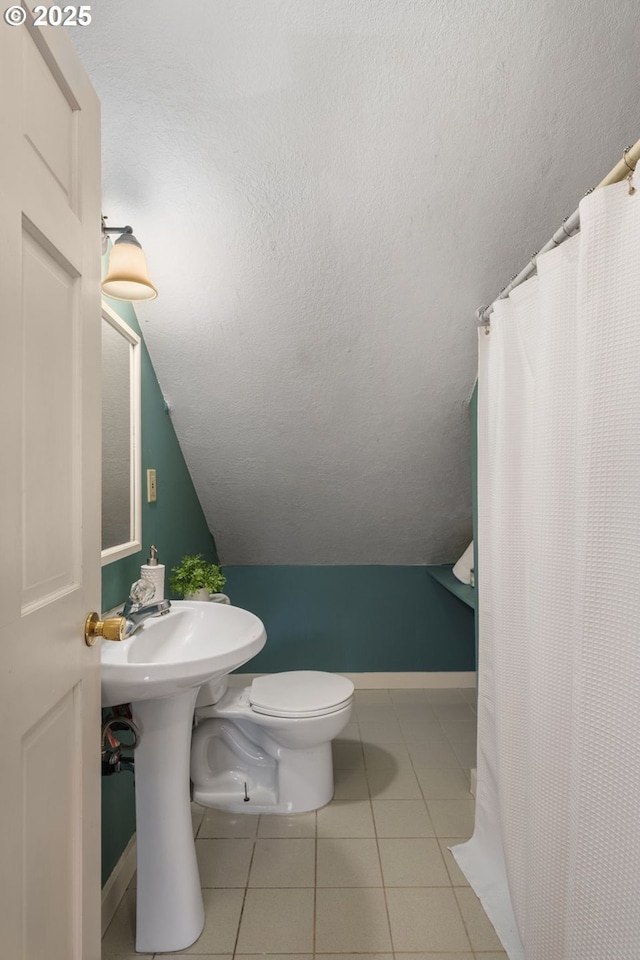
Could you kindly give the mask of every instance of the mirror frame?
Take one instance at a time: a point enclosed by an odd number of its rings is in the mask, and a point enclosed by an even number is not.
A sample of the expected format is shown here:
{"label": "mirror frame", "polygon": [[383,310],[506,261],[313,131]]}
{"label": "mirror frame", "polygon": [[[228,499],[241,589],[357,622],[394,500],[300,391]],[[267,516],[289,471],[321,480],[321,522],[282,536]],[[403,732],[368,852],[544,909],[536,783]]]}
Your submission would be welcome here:
{"label": "mirror frame", "polygon": [[106,322],[130,345],[129,360],[130,406],[130,465],[131,469],[130,482],[129,526],[131,539],[125,543],[117,544],[101,551],[101,562],[102,566],[138,552],[142,549],[142,504],[141,489],[142,485],[141,444],[141,337],[103,300],[101,306],[101,314],[102,322]]}

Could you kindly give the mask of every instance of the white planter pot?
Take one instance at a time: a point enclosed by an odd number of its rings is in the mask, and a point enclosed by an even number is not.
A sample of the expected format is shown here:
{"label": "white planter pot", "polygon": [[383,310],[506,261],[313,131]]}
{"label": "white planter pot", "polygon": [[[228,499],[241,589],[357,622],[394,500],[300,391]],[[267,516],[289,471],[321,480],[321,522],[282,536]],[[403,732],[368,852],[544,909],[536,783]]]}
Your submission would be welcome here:
{"label": "white planter pot", "polygon": [[185,594],[184,600],[214,602],[227,604],[231,603],[230,598],[226,595],[222,593],[210,593],[207,589],[203,588],[191,594]]}
{"label": "white planter pot", "polygon": [[210,594],[208,590],[204,588],[199,590],[192,593],[185,594],[185,600],[196,601],[204,601],[208,602],[210,598]]}

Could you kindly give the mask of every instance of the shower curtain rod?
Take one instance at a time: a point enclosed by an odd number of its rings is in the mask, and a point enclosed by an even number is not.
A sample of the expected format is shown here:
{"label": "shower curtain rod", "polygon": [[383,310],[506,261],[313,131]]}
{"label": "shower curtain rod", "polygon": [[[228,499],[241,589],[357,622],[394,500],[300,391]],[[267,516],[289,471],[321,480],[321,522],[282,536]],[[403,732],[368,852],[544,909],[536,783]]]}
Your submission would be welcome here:
{"label": "shower curtain rod", "polygon": [[[497,300],[506,298],[514,288],[518,286],[534,274],[537,267],[537,257],[553,249],[570,237],[577,233],[580,227],[579,208],[563,221],[562,225],[535,255],[530,260],[520,273],[514,276],[506,287],[502,289],[492,304],[481,307],[476,311],[478,326],[485,326],[485,332],[489,333],[490,315],[494,310],[493,303]],[[627,148],[624,152],[622,158],[597,186],[590,189],[585,196],[598,189],[623,180],[631,175],[640,159],[640,139],[634,145]]]}

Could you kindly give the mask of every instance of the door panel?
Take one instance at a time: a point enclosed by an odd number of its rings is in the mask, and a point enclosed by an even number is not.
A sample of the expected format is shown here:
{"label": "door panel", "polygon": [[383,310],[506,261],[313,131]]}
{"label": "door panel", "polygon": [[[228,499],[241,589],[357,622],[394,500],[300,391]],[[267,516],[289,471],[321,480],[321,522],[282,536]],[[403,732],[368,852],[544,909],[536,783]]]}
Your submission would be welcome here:
{"label": "door panel", "polygon": [[[70,691],[24,735],[22,743],[22,782],[26,806],[22,837],[22,861],[24,868],[23,940],[26,958],[81,956],[82,934],[80,908],[82,885],[81,858],[76,854],[82,848],[81,755],[78,732],[82,717],[80,684]],[[47,787],[46,816],[42,816],[42,788],[45,783]],[[46,924],[42,922],[42,903],[48,903]],[[60,743],[68,744],[72,749],[59,750]],[[52,832],[51,824],[56,824],[59,828]],[[70,889],[75,894],[69,899]]]}
{"label": "door panel", "polygon": [[48,603],[79,585],[81,564],[81,502],[79,485],[81,480],[81,450],[76,441],[81,416],[78,360],[80,339],[77,282],[42,246],[23,230],[22,261],[22,324],[24,341],[22,386],[23,482],[24,493],[22,519],[23,566],[22,609],[24,613],[43,603]]}
{"label": "door panel", "polygon": [[71,203],[74,207],[73,187],[77,179],[77,154],[75,147],[78,106],[73,100],[69,102],[68,89],[62,90],[57,80],[34,43],[25,47],[25,107],[23,119],[23,134]]}

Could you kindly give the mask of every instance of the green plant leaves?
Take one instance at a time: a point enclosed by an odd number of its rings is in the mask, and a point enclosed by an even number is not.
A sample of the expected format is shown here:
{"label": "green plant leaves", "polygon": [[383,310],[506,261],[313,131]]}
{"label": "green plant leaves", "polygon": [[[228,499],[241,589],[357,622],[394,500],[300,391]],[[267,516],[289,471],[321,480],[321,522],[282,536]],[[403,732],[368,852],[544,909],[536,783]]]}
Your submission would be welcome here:
{"label": "green plant leaves", "polygon": [[178,566],[171,568],[170,587],[173,592],[184,596],[202,589],[206,589],[211,593],[220,593],[226,581],[226,577],[222,574],[221,567],[204,559],[204,555],[200,553],[196,555],[185,555]]}

